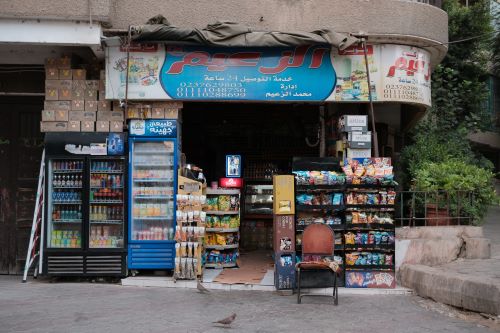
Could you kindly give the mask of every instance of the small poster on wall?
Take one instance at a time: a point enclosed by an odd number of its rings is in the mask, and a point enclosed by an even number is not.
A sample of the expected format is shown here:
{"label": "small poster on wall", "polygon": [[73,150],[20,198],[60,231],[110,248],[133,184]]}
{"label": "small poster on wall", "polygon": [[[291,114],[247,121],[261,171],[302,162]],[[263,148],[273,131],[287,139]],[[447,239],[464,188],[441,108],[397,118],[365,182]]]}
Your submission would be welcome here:
{"label": "small poster on wall", "polygon": [[241,155],[226,155],[226,177],[231,178],[240,178],[241,176]]}

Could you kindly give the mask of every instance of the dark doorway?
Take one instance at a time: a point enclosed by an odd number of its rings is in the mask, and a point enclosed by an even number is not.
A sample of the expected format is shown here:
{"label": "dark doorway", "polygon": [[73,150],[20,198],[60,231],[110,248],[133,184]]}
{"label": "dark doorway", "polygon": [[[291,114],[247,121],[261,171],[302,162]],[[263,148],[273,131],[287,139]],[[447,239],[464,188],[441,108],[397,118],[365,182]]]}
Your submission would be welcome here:
{"label": "dark doorway", "polygon": [[0,96],[0,103],[0,250],[0,274],[19,274],[23,271],[31,228],[36,196],[36,190],[41,156],[43,148],[43,137],[40,131],[40,114],[43,107],[43,97],[23,96]]}

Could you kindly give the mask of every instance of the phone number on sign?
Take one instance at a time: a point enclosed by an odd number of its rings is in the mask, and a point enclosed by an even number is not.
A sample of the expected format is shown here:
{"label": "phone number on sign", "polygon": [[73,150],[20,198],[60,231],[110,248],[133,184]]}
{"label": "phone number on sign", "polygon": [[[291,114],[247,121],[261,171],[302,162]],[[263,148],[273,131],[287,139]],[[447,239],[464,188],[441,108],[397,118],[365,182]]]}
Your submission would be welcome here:
{"label": "phone number on sign", "polygon": [[192,87],[178,87],[175,95],[179,98],[227,98],[246,97],[246,88],[218,87],[200,87],[196,88]]}
{"label": "phone number on sign", "polygon": [[423,94],[421,90],[417,87],[404,85],[399,85],[387,84],[383,90],[384,98],[395,99],[415,100],[419,100],[423,99]]}

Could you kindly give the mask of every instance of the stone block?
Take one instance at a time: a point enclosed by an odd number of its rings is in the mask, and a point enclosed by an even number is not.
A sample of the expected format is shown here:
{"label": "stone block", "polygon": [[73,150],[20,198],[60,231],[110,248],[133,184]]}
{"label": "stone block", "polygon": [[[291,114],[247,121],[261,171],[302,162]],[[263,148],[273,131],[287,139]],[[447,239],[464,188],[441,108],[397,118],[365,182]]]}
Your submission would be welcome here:
{"label": "stone block", "polygon": [[491,249],[490,240],[486,238],[464,238],[465,244],[465,259],[489,259],[491,256]]}
{"label": "stone block", "polygon": [[[448,239],[412,239],[403,243],[399,241],[396,248],[396,255],[397,267],[406,264],[413,264],[433,266],[448,263],[456,260],[461,250],[464,241],[460,238],[450,238]],[[401,253],[404,248],[405,254]]]}

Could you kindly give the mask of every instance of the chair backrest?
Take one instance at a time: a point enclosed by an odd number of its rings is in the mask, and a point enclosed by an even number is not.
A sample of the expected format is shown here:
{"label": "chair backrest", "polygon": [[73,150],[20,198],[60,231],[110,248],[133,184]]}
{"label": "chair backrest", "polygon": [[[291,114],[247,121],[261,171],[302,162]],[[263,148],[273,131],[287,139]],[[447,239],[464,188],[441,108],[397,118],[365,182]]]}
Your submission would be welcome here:
{"label": "chair backrest", "polygon": [[319,223],[315,223],[306,227],[303,232],[302,241],[302,254],[322,255],[326,255],[330,256],[334,254],[334,248],[335,244],[334,237],[334,233],[332,229],[327,225]]}

